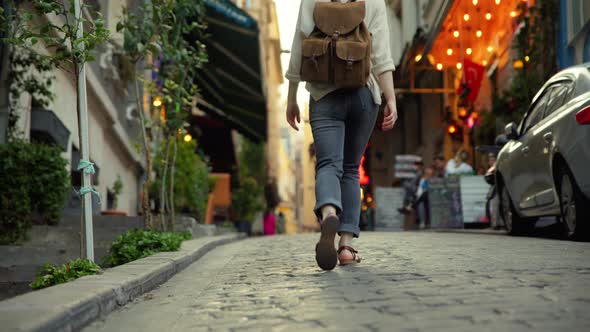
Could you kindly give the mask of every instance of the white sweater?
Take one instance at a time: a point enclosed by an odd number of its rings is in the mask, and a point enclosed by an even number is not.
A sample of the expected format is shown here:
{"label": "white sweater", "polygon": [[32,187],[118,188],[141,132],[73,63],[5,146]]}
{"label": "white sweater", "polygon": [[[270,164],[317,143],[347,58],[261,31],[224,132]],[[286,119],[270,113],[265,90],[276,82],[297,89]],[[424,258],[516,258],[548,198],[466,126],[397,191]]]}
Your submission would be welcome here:
{"label": "white sweater", "polygon": [[[371,89],[374,100],[376,104],[381,104],[381,92],[379,88],[377,79],[381,73],[395,70],[395,66],[391,56],[390,45],[390,38],[387,17],[387,11],[384,0],[366,0],[366,8],[365,21],[369,30],[372,34],[372,52],[371,56],[372,64],[371,73],[367,85]],[[289,81],[297,83],[301,81],[300,75],[301,61],[301,51],[302,38],[309,36],[315,27],[313,16],[316,0],[306,0],[301,0],[301,4],[294,39],[292,45],[290,62],[289,67],[285,76]],[[306,88],[316,101],[331,92],[337,89],[335,86],[328,84],[307,83]],[[317,0],[318,1],[328,2],[331,0]]]}

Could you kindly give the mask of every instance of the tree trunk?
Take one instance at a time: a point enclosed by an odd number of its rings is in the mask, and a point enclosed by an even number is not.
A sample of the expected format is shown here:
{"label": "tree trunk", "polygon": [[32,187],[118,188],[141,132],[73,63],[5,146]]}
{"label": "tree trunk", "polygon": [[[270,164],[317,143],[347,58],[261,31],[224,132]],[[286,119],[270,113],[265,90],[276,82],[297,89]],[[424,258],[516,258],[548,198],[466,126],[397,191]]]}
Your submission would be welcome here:
{"label": "tree trunk", "polygon": [[139,80],[137,76],[137,71],[134,67],[135,92],[136,106],[139,115],[142,135],[144,155],[146,163],[146,176],[142,192],[142,211],[144,219],[144,227],[149,229],[152,225],[152,219],[149,195],[149,189],[151,182],[151,178],[152,162],[149,138],[147,134],[146,121],[141,104],[139,89]]}
{"label": "tree trunk", "polygon": [[[80,220],[80,234],[79,232],[80,240],[80,258],[85,258],[85,228],[84,215],[85,214],[81,213]],[[78,76],[78,66],[76,62],[74,64],[74,79],[75,87],[77,87],[79,79]],[[80,102],[79,98],[76,98],[76,113],[79,117],[80,111]],[[83,198],[84,197],[80,196],[80,201],[83,206]],[[77,165],[74,165],[73,168],[77,168]],[[81,171],[84,172],[84,170]]]}
{"label": "tree trunk", "polygon": [[174,232],[175,218],[175,206],[174,197],[175,175],[175,168],[176,160],[178,149],[178,138],[175,134],[174,139],[174,146],[172,162],[171,166],[170,189],[169,195],[170,201],[170,217],[171,215],[170,224],[170,230]]}
{"label": "tree trunk", "polygon": [[171,143],[167,138],[166,143],[166,153],[163,168],[160,191],[160,218],[161,226],[164,231],[166,230],[166,216],[165,218],[166,212],[166,182],[168,174],[168,166],[170,155]]}

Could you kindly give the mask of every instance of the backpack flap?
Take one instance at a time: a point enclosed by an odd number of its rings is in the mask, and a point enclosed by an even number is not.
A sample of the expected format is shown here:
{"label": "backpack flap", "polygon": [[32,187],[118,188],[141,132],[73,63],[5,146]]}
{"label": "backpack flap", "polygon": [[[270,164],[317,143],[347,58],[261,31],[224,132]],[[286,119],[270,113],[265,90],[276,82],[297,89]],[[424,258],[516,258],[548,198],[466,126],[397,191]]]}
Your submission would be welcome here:
{"label": "backpack flap", "polygon": [[357,1],[353,2],[344,3],[336,2],[317,2],[315,6],[314,15],[314,21],[317,28],[325,34],[331,36],[336,35],[345,35],[350,33],[364,21],[366,9],[364,1]]}
{"label": "backpack flap", "polygon": [[367,53],[370,52],[369,43],[356,41],[341,40],[336,43],[336,56],[334,59],[334,81],[336,85],[343,87],[355,87],[362,86],[366,83],[367,75],[366,67],[370,65],[370,58]]}
{"label": "backpack flap", "polygon": [[330,80],[329,71],[329,49],[330,39],[322,38],[308,38],[303,40],[302,45],[302,53],[301,76],[302,80],[309,82],[326,82]]}

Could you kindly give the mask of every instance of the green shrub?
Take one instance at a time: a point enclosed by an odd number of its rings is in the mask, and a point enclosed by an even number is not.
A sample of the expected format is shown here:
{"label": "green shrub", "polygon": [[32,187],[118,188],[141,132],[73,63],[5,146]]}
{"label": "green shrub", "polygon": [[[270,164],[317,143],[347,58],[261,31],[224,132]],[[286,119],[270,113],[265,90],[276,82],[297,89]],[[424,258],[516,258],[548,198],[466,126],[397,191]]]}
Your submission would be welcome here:
{"label": "green shrub", "polygon": [[[209,167],[206,161],[196,153],[197,145],[194,140],[190,142],[178,141],[178,146],[175,169],[174,204],[176,211],[181,212],[187,212],[195,216],[197,220],[204,220],[209,192]],[[165,160],[166,150],[166,144],[162,144],[161,148],[156,157],[154,167],[156,171],[163,169],[163,164]],[[162,180],[161,175],[155,181],[151,190],[155,193],[155,197],[159,197]],[[169,167],[166,183],[167,188],[170,185],[171,173]]]}
{"label": "green shrub", "polygon": [[171,251],[177,251],[180,247],[183,240],[188,240],[193,236],[188,232],[181,233],[165,232],[161,232],[145,229],[133,229],[117,237],[111,246],[110,254],[107,258],[108,263],[114,266],[121,265],[141,258],[146,257],[158,252]]}
{"label": "green shrub", "polygon": [[60,156],[61,152],[60,148],[39,144],[32,144],[22,141],[16,141],[11,143],[0,146],[0,244],[10,244],[23,240],[26,236],[26,232],[31,226],[31,216],[32,212],[38,212],[44,223],[55,224],[59,222],[66,200],[70,185],[69,175],[66,169],[67,161]]}
{"label": "green shrub", "polygon": [[101,269],[98,265],[91,261],[86,259],[76,259],[60,266],[56,266],[48,263],[38,272],[36,280],[29,285],[33,289],[40,289],[67,282],[74,280],[83,276],[99,274]]}
{"label": "green shrub", "polygon": [[253,222],[255,213],[264,209],[261,200],[261,187],[255,179],[250,177],[245,178],[241,179],[240,187],[236,189],[232,192],[232,206],[234,217],[237,221],[246,221]]}

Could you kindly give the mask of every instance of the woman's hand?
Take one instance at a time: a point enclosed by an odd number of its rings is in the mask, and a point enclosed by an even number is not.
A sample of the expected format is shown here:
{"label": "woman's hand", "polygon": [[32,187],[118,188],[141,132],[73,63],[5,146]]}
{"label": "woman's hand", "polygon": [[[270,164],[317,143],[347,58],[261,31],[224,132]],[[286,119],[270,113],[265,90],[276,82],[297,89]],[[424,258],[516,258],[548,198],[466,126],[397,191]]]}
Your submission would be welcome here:
{"label": "woman's hand", "polygon": [[301,121],[299,108],[296,102],[289,102],[287,107],[286,114],[287,121],[293,129],[297,130],[298,131],[299,130],[298,125]]}
{"label": "woman's hand", "polygon": [[389,101],[388,101],[384,110],[384,116],[381,129],[384,131],[391,130],[394,126],[394,125],[397,120],[398,116],[396,102],[395,100],[391,100]]}

